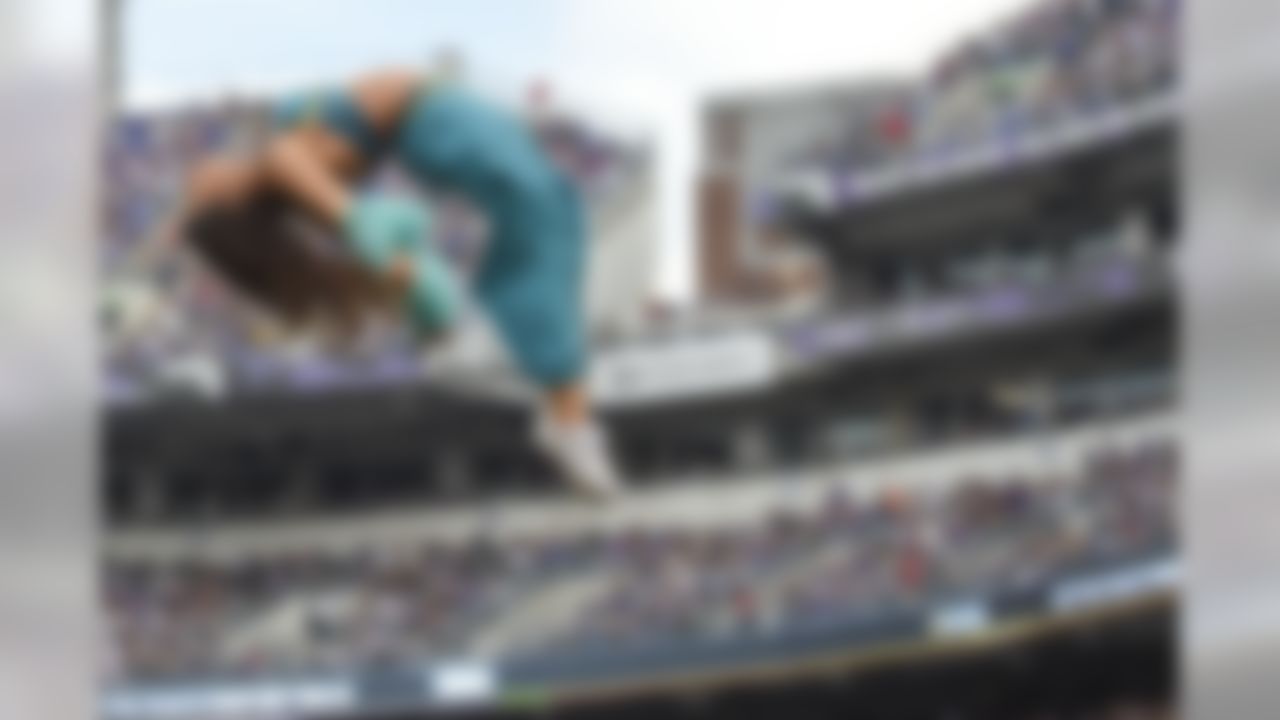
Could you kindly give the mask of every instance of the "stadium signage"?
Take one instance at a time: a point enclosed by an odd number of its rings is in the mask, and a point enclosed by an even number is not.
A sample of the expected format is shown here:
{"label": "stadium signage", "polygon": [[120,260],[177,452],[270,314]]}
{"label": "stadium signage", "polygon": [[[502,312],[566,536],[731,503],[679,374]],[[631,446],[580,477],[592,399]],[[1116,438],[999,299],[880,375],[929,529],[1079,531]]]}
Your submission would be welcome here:
{"label": "stadium signage", "polygon": [[482,703],[492,700],[496,695],[499,685],[496,672],[492,666],[484,663],[472,663],[456,662],[428,669],[427,683],[432,695],[437,703],[450,705]]}
{"label": "stadium signage", "polygon": [[1171,588],[1176,584],[1178,573],[1178,564],[1171,560],[1139,567],[1061,582],[1052,593],[1050,604],[1054,611],[1076,611],[1136,598],[1148,592]]}
{"label": "stadium signage", "polygon": [[986,629],[992,624],[991,613],[986,603],[982,601],[960,602],[942,607],[933,612],[929,621],[929,630],[932,635],[942,637],[972,634]]}
{"label": "stadium signage", "polygon": [[590,379],[592,392],[603,405],[639,404],[739,392],[766,386],[775,378],[777,370],[775,346],[769,335],[757,332],[743,332],[715,337],[691,338],[668,343],[630,347],[603,354],[594,362]]}
{"label": "stadium signage", "polygon": [[337,714],[357,709],[360,705],[354,685],[345,679],[336,681],[260,682],[178,685],[170,687],[141,690],[124,690],[109,692],[104,699],[102,708],[104,717],[114,720],[159,720],[195,718],[211,720],[225,718],[239,720],[297,715]]}

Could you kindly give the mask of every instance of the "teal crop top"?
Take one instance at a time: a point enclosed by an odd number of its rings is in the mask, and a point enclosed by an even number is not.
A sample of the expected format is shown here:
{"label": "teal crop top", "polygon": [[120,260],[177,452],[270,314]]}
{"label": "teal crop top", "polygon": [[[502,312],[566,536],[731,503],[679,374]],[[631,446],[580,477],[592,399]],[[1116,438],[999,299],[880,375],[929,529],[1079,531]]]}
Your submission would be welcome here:
{"label": "teal crop top", "polygon": [[320,90],[302,93],[279,101],[272,112],[272,125],[278,129],[287,129],[311,122],[319,123],[338,134],[350,143],[365,157],[374,157],[385,144],[384,140],[369,122],[348,92],[341,90]]}

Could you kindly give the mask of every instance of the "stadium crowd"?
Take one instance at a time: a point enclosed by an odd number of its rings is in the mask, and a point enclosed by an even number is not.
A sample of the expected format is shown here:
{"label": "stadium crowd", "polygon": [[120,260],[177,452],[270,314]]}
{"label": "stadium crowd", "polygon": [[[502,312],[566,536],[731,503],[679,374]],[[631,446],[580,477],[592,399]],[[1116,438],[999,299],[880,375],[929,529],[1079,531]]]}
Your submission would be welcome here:
{"label": "stadium crowd", "polygon": [[[102,600],[112,634],[112,674],[115,680],[141,680],[212,673],[345,667],[481,652],[510,657],[679,642],[744,633],[781,632],[804,624],[837,622],[919,604],[957,593],[1026,587],[1079,567],[1166,552],[1174,540],[1175,457],[1171,445],[1159,442],[1097,452],[1076,477],[966,477],[939,493],[892,489],[871,500],[833,490],[818,507],[808,510],[778,508],[756,522],[721,528],[678,529],[659,523],[601,532],[564,529],[536,537],[502,538],[478,530],[467,542],[368,547],[347,553],[320,550],[248,556],[232,561],[107,560]],[[576,606],[557,620],[526,616],[523,632],[509,632],[513,617],[570,586],[577,589]]]}
{"label": "stadium crowd", "polygon": [[815,149],[811,155],[797,158],[798,164],[824,166],[838,172],[862,170],[932,156],[1075,119],[1166,92],[1176,80],[1180,0],[1041,0],[1008,22],[970,39],[942,56],[919,83],[900,93],[866,121],[851,127],[841,141]]}

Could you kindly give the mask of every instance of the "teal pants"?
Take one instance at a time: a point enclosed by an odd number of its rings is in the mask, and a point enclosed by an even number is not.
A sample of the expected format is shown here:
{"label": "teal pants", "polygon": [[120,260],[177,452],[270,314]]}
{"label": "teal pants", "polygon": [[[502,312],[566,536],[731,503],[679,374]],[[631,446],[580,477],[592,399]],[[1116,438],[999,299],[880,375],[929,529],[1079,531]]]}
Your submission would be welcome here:
{"label": "teal pants", "polygon": [[554,387],[580,379],[584,370],[585,343],[581,292],[586,234],[578,191],[557,171],[549,167],[546,176],[508,189],[504,198],[491,209],[491,241],[475,282],[477,293],[522,371],[544,386]]}
{"label": "teal pants", "polygon": [[491,238],[476,279],[476,292],[514,359],[528,377],[548,388],[579,380],[584,372],[585,349],[581,290],[587,239],[579,193],[544,152],[525,123],[512,114],[459,89],[436,86],[421,94],[404,116],[395,147],[398,155],[413,175],[428,185],[465,196],[488,216]]}

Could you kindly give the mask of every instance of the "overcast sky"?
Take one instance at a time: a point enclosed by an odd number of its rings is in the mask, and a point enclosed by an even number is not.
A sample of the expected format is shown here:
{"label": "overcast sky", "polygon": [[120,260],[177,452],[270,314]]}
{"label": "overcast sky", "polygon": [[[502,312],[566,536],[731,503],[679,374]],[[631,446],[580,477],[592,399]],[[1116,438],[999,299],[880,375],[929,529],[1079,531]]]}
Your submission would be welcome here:
{"label": "overcast sky", "polygon": [[564,101],[620,129],[647,134],[659,150],[663,221],[657,289],[666,296],[685,297],[691,288],[692,185],[697,155],[695,123],[700,100],[715,91],[876,74],[914,72],[959,38],[1029,4],[1027,0],[126,0],[121,57],[126,106],[151,106],[228,92],[264,92],[350,76],[375,65],[427,63],[443,48],[458,48],[482,81],[496,89],[514,92],[533,78],[549,78]]}

